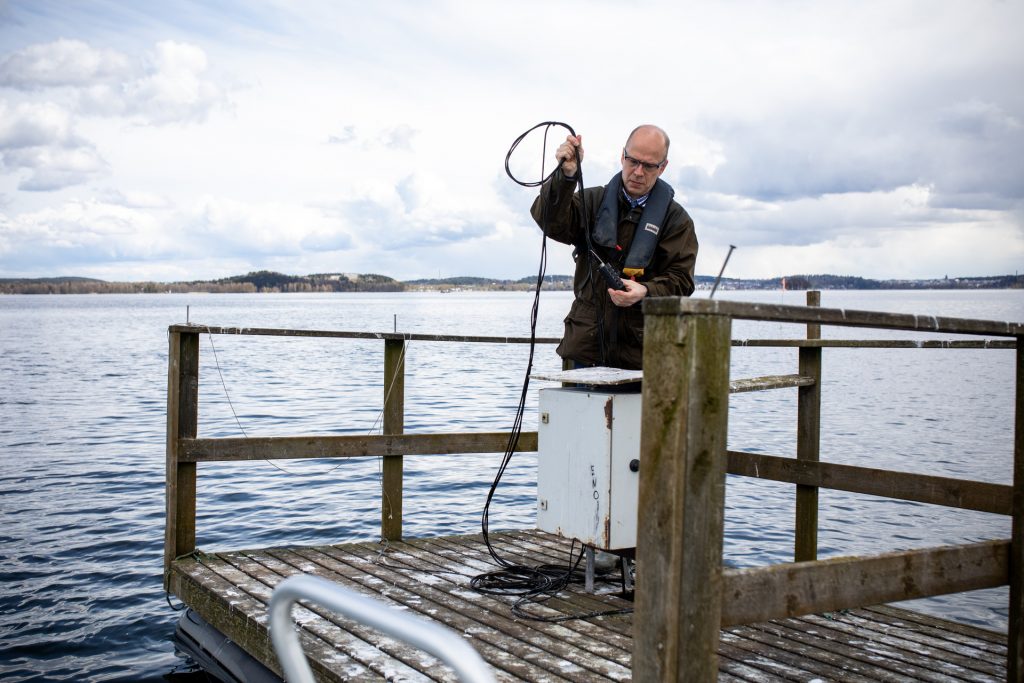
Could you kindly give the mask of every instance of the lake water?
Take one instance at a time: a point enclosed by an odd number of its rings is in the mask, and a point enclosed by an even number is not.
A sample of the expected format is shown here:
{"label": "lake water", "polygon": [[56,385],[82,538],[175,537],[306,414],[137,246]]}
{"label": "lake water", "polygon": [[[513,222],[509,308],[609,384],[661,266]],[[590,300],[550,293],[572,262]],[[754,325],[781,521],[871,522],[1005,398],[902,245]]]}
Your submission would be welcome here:
{"label": "lake water", "polygon": [[[179,613],[170,610],[162,588],[167,326],[187,321],[208,325],[527,336],[532,295],[525,293],[380,294],[0,296],[0,679],[16,681],[91,680],[160,680],[179,664],[169,640]],[[822,460],[1007,483],[1012,473],[1014,352],[1002,350],[827,350],[823,353]],[[380,428],[383,344],[378,341],[206,336],[201,339],[200,436],[372,433]],[[379,465],[371,461],[316,461],[204,465],[199,468],[197,542],[204,550],[369,540],[379,533]],[[507,430],[511,425],[528,354],[525,345],[412,342],[407,349],[406,431]],[[820,557],[1009,537],[1009,518],[821,491]],[[501,456],[496,454],[460,458],[406,457],[405,534],[477,533],[483,501]],[[793,487],[728,478],[725,560],[736,567],[787,561],[792,554]],[[1024,291],[825,292],[822,306],[1001,320],[1024,321]],[[734,395],[730,411],[729,448],[783,455],[795,454],[796,390]],[[536,458],[524,453],[513,460],[491,511],[492,529],[533,526]],[[1008,591],[997,589],[914,602],[914,608],[1005,631]],[[733,348],[733,378],[796,372],[794,350]],[[543,295],[537,335],[558,337],[571,294],[559,291]],[[736,338],[803,336],[799,325],[736,323]],[[800,305],[803,292],[718,292],[720,298]],[[829,338],[935,338],[928,335],[826,327]],[[552,345],[539,346],[534,370],[559,368]],[[536,382],[531,391],[524,429],[536,428]]]}

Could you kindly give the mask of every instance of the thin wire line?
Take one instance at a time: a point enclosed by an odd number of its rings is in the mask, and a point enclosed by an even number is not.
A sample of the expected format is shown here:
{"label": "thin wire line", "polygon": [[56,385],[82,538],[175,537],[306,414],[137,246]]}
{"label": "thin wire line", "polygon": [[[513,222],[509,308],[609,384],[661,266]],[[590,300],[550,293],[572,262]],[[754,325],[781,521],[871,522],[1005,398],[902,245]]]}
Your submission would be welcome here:
{"label": "thin wire line", "polygon": [[248,439],[247,433],[246,433],[235,410],[229,394],[225,379],[219,362],[219,358],[213,340],[212,330],[207,326],[206,328],[210,345],[214,355],[215,363],[224,392],[224,394],[236,423],[243,436]]}
{"label": "thin wire line", "polygon": [[[212,329],[207,325],[206,330],[225,397],[235,421],[244,438],[249,439],[248,435],[242,425],[232,402],[221,367],[218,354],[213,339]],[[384,402],[366,435],[372,435],[377,429],[377,425],[381,420],[398,377],[397,373],[385,391]],[[310,473],[289,470],[279,465],[271,459],[262,459],[267,463],[284,473],[297,476],[307,475]],[[378,464],[378,480],[381,488],[382,498],[386,498],[390,507],[391,502],[383,487],[382,462],[383,456],[377,458]],[[398,361],[399,367],[404,364],[405,356],[411,340],[405,338]],[[342,466],[342,461],[319,475],[321,476],[329,474]]]}

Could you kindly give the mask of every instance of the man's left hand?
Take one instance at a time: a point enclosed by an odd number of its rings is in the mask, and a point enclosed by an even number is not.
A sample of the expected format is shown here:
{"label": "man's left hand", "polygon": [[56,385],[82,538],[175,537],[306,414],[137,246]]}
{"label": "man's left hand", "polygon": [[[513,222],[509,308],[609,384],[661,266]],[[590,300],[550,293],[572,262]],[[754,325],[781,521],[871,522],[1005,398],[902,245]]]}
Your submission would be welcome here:
{"label": "man's left hand", "polygon": [[625,307],[631,306],[645,297],[648,291],[645,285],[628,279],[624,279],[623,283],[626,289],[620,290],[608,289],[609,295],[612,301],[616,306]]}

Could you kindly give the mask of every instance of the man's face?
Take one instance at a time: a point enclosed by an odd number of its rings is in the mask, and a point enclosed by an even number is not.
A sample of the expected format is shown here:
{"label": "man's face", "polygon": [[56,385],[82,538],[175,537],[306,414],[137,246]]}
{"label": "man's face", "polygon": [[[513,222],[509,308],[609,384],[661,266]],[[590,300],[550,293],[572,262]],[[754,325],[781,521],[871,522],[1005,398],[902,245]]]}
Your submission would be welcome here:
{"label": "man's face", "polygon": [[622,155],[622,182],[627,193],[632,197],[637,198],[649,193],[658,178],[664,171],[667,165],[666,151],[663,137],[654,130],[641,129],[635,132],[627,142]]}

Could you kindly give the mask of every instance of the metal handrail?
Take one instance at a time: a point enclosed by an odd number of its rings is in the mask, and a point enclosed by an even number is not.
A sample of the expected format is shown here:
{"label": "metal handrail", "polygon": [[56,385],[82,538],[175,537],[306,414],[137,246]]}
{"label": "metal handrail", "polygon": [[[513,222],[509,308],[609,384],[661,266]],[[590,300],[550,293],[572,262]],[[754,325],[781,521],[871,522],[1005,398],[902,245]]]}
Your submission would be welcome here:
{"label": "metal handrail", "polygon": [[446,627],[393,609],[380,602],[364,596],[340,585],[318,577],[303,574],[286,578],[273,591],[269,606],[270,632],[274,648],[287,680],[291,683],[314,683],[314,677],[301,645],[291,615],[293,604],[300,599],[317,603],[390,636],[415,646],[439,659],[453,670],[459,679],[471,683],[492,683],[496,680],[491,670],[476,651],[459,635]]}

